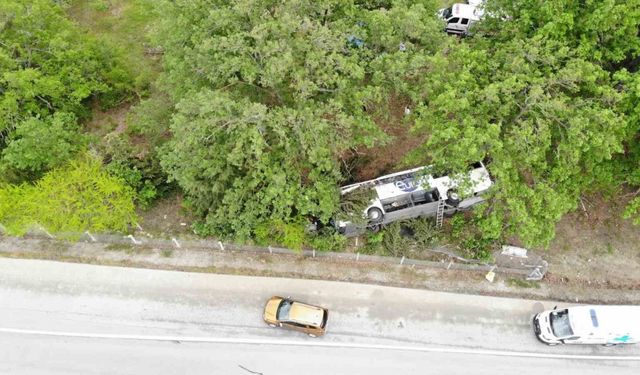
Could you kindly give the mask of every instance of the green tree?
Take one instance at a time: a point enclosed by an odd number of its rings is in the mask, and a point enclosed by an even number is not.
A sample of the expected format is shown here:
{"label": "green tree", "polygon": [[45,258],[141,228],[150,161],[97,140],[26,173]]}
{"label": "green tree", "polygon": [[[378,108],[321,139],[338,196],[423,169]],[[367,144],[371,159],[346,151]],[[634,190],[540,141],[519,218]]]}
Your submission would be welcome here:
{"label": "green tree", "polygon": [[[475,38],[446,38],[433,1],[243,0],[162,1],[159,41],[165,51],[162,84],[176,105],[171,120],[172,139],[161,151],[164,170],[183,188],[194,210],[203,217],[203,231],[245,239],[256,235],[254,228],[274,223],[285,225],[300,223],[300,217],[313,216],[326,220],[339,210],[337,187],[342,179],[340,166],[349,156],[390,139],[372,119],[384,117],[392,96],[410,99],[414,134],[428,140],[414,150],[406,162],[413,165],[430,163],[439,168],[461,172],[473,161],[486,160],[496,182],[492,199],[482,212],[484,220],[474,220],[480,244],[514,234],[528,244],[546,244],[553,238],[555,223],[567,212],[574,209],[582,194],[623,183],[637,185],[639,116],[638,85],[640,0],[556,1],[495,0],[487,3],[487,16],[477,26]],[[637,215],[640,203],[631,204],[627,215]]]}
{"label": "green tree", "polygon": [[[480,27],[479,36],[462,42],[453,41],[449,47],[425,61],[419,68],[431,73],[419,78],[416,86],[409,89],[409,94],[418,104],[415,130],[429,136],[428,141],[414,153],[414,159],[423,159],[426,154],[437,164],[445,164],[460,170],[471,160],[490,159],[490,169],[496,181],[493,200],[486,212],[485,228],[492,238],[498,233],[518,235],[527,245],[546,244],[553,238],[556,222],[567,212],[575,208],[580,195],[602,186],[616,184],[609,162],[617,155],[622,154],[632,126],[622,105],[629,92],[620,87],[613,70],[623,61],[637,57],[637,37],[627,42],[630,33],[638,33],[638,8],[626,8],[627,2],[588,2],[561,1],[557,2],[496,2],[490,10],[505,17],[490,19]],[[615,18],[608,7],[614,4],[619,11]]]}
{"label": "green tree", "polygon": [[202,91],[179,104],[172,126],[174,138],[166,145],[163,164],[169,175],[177,181],[189,197],[193,208],[206,219],[206,224],[213,233],[249,238],[253,228],[264,221],[286,220],[301,215],[316,215],[327,221],[337,203],[336,182],[340,176],[333,154],[346,142],[330,129],[335,126],[349,126],[345,119],[324,119],[322,115],[311,110],[297,111],[286,108],[269,109],[263,105],[246,100],[235,100],[220,92]]}
{"label": "green tree", "polygon": [[[5,0],[0,3],[0,151],[4,151],[0,158],[0,167],[4,172],[1,178],[6,179],[36,178],[49,168],[59,165],[63,158],[70,157],[81,145],[81,137],[71,134],[79,128],[74,124],[76,118],[86,118],[89,114],[87,100],[93,97],[107,96],[112,97],[126,95],[128,75],[115,61],[108,47],[82,33],[74,24],[67,19],[60,4],[48,0]],[[31,149],[39,141],[36,149]]]}
{"label": "green tree", "polygon": [[41,176],[43,172],[63,164],[80,151],[83,145],[82,137],[79,132],[75,116],[69,113],[59,112],[42,120],[33,117],[20,122],[10,136],[7,147],[1,153],[3,162],[0,166],[0,172],[6,176],[14,175],[8,179],[15,180],[34,180]]}
{"label": "green tree", "polygon": [[497,43],[515,39],[526,40],[531,38],[558,41],[563,43],[573,51],[577,57],[598,63],[608,70],[613,70],[638,64],[638,51],[640,51],[640,42],[638,26],[640,21],[640,0],[587,0],[583,1],[569,0],[544,1],[510,0],[496,0],[487,3],[488,9],[501,16],[492,18],[485,26],[491,33],[491,41]]}
{"label": "green tree", "polygon": [[192,207],[204,218],[204,229],[210,233],[246,239],[254,235],[254,228],[265,223],[298,223],[300,217],[315,216],[326,222],[336,211],[338,206],[341,158],[352,149],[371,146],[385,138],[367,110],[386,99],[394,85],[381,81],[373,68],[375,60],[380,67],[395,56],[413,55],[421,43],[428,44],[443,40],[439,25],[433,16],[435,9],[434,2],[416,5],[408,1],[372,2],[327,0],[323,1],[301,0],[187,1],[163,2],[164,21],[159,34],[165,51],[164,60],[166,72],[162,79],[165,88],[177,103],[171,126],[173,137],[164,149],[163,166],[185,191]]}

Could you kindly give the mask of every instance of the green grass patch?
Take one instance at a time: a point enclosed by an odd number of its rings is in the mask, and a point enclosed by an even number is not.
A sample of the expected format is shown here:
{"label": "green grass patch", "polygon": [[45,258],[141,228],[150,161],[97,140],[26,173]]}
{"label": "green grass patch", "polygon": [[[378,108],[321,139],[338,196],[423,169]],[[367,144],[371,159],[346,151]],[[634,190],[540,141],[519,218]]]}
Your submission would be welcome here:
{"label": "green grass patch", "polygon": [[148,96],[151,85],[156,79],[161,69],[160,59],[151,45],[149,35],[157,18],[153,0],[71,0],[67,10],[68,15],[84,29],[89,34],[109,44],[123,61],[123,65],[127,67],[135,78],[134,87],[139,97]]}
{"label": "green grass patch", "polygon": [[515,278],[510,278],[505,281],[508,286],[522,288],[530,288],[539,289],[540,287],[540,283],[536,281],[532,281]]}

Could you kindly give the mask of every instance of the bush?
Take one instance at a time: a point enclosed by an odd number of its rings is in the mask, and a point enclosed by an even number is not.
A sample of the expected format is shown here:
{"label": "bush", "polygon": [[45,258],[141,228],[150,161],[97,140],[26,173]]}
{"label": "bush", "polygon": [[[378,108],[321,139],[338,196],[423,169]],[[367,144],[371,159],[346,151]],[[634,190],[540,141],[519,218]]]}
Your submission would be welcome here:
{"label": "bush", "polygon": [[313,248],[319,251],[341,251],[345,248],[347,241],[346,237],[338,233],[331,228],[325,228],[316,233],[308,236],[307,240],[307,244]]}
{"label": "bush", "polygon": [[87,104],[91,98],[103,98],[103,105],[114,105],[129,97],[132,89],[132,77],[117,60],[111,48],[86,34],[67,18],[61,4],[48,0],[5,0],[0,2],[0,96],[0,166],[3,181],[16,183],[28,180],[33,181],[49,170],[71,160],[82,147],[82,141],[76,121],[90,116],[90,110]]}
{"label": "bush", "polygon": [[75,117],[72,113],[57,112],[52,116],[48,116],[43,119],[35,118],[29,118],[19,123],[9,137],[7,147],[1,152],[0,169],[5,180],[11,182],[18,182],[26,180],[34,180],[41,177],[43,173],[55,167],[62,165],[75,156],[83,147],[85,139],[79,132]]}
{"label": "bush", "polygon": [[259,224],[255,229],[254,236],[257,243],[264,246],[275,244],[281,245],[287,248],[300,251],[305,241],[305,226],[302,220],[295,221],[286,223],[280,220],[273,220]]}
{"label": "bush", "polygon": [[381,244],[386,254],[399,257],[408,255],[409,251],[413,246],[413,242],[409,232],[407,231],[405,222],[399,221],[401,222],[395,222],[385,227]]}
{"label": "bush", "polygon": [[118,134],[106,138],[101,150],[106,163],[106,168],[110,174],[123,180],[136,191],[136,201],[141,208],[147,208],[157,199],[165,195],[174,188],[167,181],[167,177],[160,166],[155,149],[148,151],[141,150],[132,143],[130,138],[125,134]]}
{"label": "bush", "polygon": [[158,92],[157,94],[147,99],[143,100],[134,107],[133,107],[127,120],[127,133],[133,136],[141,135],[147,138],[155,148],[166,140],[169,129],[169,122],[173,108],[173,104],[170,98]]}
{"label": "bush", "polygon": [[362,253],[366,254],[370,254],[383,253],[384,249],[382,245],[385,235],[385,231],[381,231],[376,233],[372,232],[367,232],[365,235],[365,240],[366,240],[365,244],[362,248]]}
{"label": "bush", "polygon": [[463,256],[467,258],[485,261],[490,261],[492,258],[492,252],[491,250],[494,244],[492,240],[480,237],[473,237],[464,239],[461,243],[461,246],[464,253]]}
{"label": "bush", "polygon": [[0,185],[0,222],[11,235],[22,235],[33,226],[40,226],[52,233],[71,233],[80,234],[87,230],[100,232],[111,231],[126,232],[129,226],[137,221],[133,202],[134,193],[122,180],[111,176],[103,170],[101,163],[97,160],[88,156],[72,162],[64,167],[52,170],[34,185]]}
{"label": "bush", "polygon": [[[474,216],[456,215],[450,220],[449,240],[456,244],[461,252],[460,256],[467,258],[485,261],[490,261],[492,257],[492,250],[498,241],[500,232],[483,231],[484,226],[487,222],[480,212],[476,212]],[[498,237],[494,237],[497,233]]]}
{"label": "bush", "polygon": [[431,247],[437,244],[440,234],[439,230],[436,227],[433,218],[428,218],[421,217],[408,221],[407,226],[411,231],[413,240],[418,247],[425,248]]}

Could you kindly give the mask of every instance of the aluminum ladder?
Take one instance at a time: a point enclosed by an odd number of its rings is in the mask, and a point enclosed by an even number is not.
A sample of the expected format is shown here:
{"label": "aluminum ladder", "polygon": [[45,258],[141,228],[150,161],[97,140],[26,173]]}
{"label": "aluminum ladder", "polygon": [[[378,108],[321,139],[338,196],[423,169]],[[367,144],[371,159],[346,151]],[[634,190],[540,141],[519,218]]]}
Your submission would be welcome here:
{"label": "aluminum ladder", "polygon": [[436,228],[441,228],[443,224],[445,207],[445,200],[440,198],[437,209],[436,224]]}

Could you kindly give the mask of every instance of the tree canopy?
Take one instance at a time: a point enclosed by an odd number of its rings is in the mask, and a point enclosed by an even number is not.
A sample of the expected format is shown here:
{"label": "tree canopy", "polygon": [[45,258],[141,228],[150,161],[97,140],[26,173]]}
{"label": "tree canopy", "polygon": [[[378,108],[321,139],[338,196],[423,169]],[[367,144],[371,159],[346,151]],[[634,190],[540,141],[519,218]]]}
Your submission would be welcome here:
{"label": "tree canopy", "polygon": [[[638,83],[640,5],[639,1],[488,1],[486,16],[476,27],[473,38],[445,37],[434,1],[309,1],[303,0],[183,1],[164,2],[165,20],[160,32],[164,39],[166,73],[162,80],[177,104],[171,127],[173,135],[162,163],[189,196],[194,208],[206,218],[205,225],[212,233],[249,237],[257,224],[274,219],[280,221],[308,215],[326,219],[338,212],[338,186],[345,178],[340,164],[351,151],[390,141],[371,115],[385,106],[392,94],[410,98],[414,134],[427,140],[413,151],[406,162],[413,165],[431,163],[443,168],[461,171],[471,162],[485,159],[496,182],[491,201],[479,222],[486,237],[517,235],[527,244],[546,244],[553,238],[555,223],[578,204],[580,196],[600,187],[629,183],[637,185]],[[636,202],[627,211],[631,217],[640,204]]]}
{"label": "tree canopy", "polygon": [[399,44],[403,41],[419,43],[430,40],[430,35],[443,39],[432,16],[435,8],[401,3],[390,12],[377,8],[370,10],[356,2],[334,1],[201,1],[166,2],[164,11],[167,15],[160,36],[172,35],[163,40],[166,73],[163,80],[177,104],[171,127],[174,136],[166,148],[163,165],[186,192],[194,208],[206,218],[206,226],[212,233],[249,238],[256,226],[267,221],[289,221],[301,217],[314,216],[326,221],[333,215],[338,204],[341,155],[356,147],[369,147],[384,138],[367,109],[382,101],[390,89],[379,83],[372,66],[373,62],[400,53]]}
{"label": "tree canopy", "polygon": [[[515,235],[528,245],[549,244],[558,220],[577,206],[584,195],[606,190],[614,197],[636,190],[640,185],[640,0],[532,0],[487,0],[484,18],[473,26],[471,37],[447,37],[437,13],[441,0],[162,0],[139,9],[157,9],[153,54],[161,55],[164,71],[157,82],[162,94],[136,107],[127,133],[111,134],[98,142],[111,171],[139,191],[141,205],[167,189],[165,174],[182,189],[191,208],[200,216],[199,233],[261,241],[274,235],[295,248],[303,241],[305,224],[310,217],[326,223],[354,202],[340,202],[339,185],[352,180],[351,169],[386,144],[393,150],[397,135],[409,132],[413,142],[404,159],[385,173],[431,163],[441,170],[463,172],[472,161],[484,160],[495,182],[487,204],[478,209],[472,232],[483,238],[478,244]],[[34,182],[77,157],[93,139],[83,134],[82,124],[90,114],[90,99],[107,106],[121,101],[137,83],[107,43],[96,40],[68,19],[60,2],[8,0],[0,3],[0,180],[16,192],[24,186],[5,183]],[[625,210],[625,216],[640,222],[639,189]]]}
{"label": "tree canopy", "polygon": [[86,102],[89,98],[101,96],[104,106],[121,99],[127,90],[129,77],[124,69],[116,63],[107,45],[99,43],[82,32],[67,18],[61,6],[49,0],[22,1],[18,0],[8,0],[0,2],[0,179],[7,181],[35,180],[48,170],[65,162],[82,148],[83,139],[79,135],[78,118],[86,118],[90,112]]}
{"label": "tree canopy", "polygon": [[[554,2],[496,1],[488,3],[489,19],[479,25],[477,36],[438,54],[424,66],[432,73],[412,87],[412,97],[420,103],[416,123],[416,130],[431,135],[423,148],[435,159],[449,164],[475,158],[488,158],[496,184],[492,204],[486,213],[495,219],[485,221],[501,227],[485,229],[489,232],[515,234],[528,244],[546,244],[553,238],[555,225],[562,215],[575,208],[581,195],[600,187],[620,184],[626,177],[615,173],[611,160],[625,159],[625,145],[635,144],[638,127],[628,103],[636,89],[626,85],[634,80],[626,69],[636,70],[639,47],[640,3],[636,1],[560,1]],[[420,91],[426,87],[431,88],[425,96]],[[490,14],[501,15],[492,19]]]}

